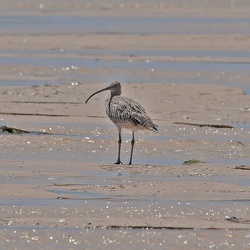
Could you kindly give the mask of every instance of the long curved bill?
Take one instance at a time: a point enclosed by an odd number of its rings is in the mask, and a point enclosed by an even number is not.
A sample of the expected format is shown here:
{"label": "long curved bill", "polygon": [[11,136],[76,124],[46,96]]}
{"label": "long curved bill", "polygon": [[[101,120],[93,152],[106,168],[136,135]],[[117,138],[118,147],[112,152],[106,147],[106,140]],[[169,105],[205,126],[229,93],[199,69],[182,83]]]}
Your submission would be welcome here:
{"label": "long curved bill", "polygon": [[107,90],[110,90],[110,87],[106,87],[106,88],[100,90],[92,94],[85,102],[86,104],[90,98],[99,93]]}

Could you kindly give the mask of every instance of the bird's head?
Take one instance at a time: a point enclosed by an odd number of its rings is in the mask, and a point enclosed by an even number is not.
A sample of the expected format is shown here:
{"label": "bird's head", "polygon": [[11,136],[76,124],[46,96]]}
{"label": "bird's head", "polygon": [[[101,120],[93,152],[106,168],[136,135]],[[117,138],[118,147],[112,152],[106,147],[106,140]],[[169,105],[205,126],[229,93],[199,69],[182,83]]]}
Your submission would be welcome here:
{"label": "bird's head", "polygon": [[111,96],[113,96],[120,95],[121,93],[121,86],[120,82],[116,81],[115,81],[111,83],[110,84],[109,86],[94,93],[84,102],[87,103],[90,98],[95,95],[101,92],[105,91],[110,90],[111,94]]}

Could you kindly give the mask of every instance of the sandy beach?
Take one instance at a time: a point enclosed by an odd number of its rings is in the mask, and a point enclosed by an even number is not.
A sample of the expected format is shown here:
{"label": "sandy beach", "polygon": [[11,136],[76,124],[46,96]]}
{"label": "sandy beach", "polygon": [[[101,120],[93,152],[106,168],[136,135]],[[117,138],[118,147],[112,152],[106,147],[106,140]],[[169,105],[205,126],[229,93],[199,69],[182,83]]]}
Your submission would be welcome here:
{"label": "sandy beach", "polygon": [[[206,1],[136,1],[105,1],[43,1],[39,3],[29,0],[0,3],[2,14],[0,45],[0,100],[1,104],[0,113],[1,125],[30,132],[21,134],[2,132],[0,136],[1,151],[0,168],[1,178],[0,199],[0,249],[116,249],[211,249],[250,249],[250,210],[249,206],[250,184],[250,130],[249,39],[249,20],[250,4],[246,1],[235,2],[222,1],[216,6]],[[105,93],[99,93],[85,105],[85,100],[94,92],[106,86],[115,79],[122,82],[122,95],[130,97],[140,103],[159,127],[159,134],[146,131],[136,133],[134,155],[134,165],[129,165],[131,132],[124,130],[121,157],[122,165],[114,165],[117,155],[117,129],[106,116],[104,107]]]}

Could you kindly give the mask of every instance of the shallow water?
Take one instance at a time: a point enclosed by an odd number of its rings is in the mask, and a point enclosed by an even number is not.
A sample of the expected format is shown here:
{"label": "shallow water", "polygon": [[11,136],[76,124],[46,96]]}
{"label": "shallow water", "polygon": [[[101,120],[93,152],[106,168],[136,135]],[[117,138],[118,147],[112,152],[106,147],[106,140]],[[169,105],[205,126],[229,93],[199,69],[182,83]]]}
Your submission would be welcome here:
{"label": "shallow water", "polygon": [[[134,150],[134,164],[140,164],[169,165],[181,165],[184,161],[192,159],[198,159],[213,164],[247,165],[249,161],[248,146],[250,144],[248,127],[242,128],[244,125],[236,124],[241,128],[229,129],[205,128],[190,127],[179,125],[162,128],[161,133],[155,134],[148,132],[137,133],[135,138],[136,142]],[[62,159],[76,161],[93,162],[101,164],[105,162],[111,163],[116,161],[117,153],[117,135],[116,128],[112,125],[95,124],[94,129],[92,125],[73,124],[61,123],[60,125],[43,123],[43,128],[40,123],[32,125],[38,127],[40,131],[46,131],[46,128],[51,128],[47,131],[51,134],[36,134],[12,135],[4,134],[0,135],[0,141],[6,155],[5,159],[14,159],[24,160],[36,158],[37,160],[48,159],[53,160],[58,158]],[[124,131],[122,134],[123,141],[122,146],[121,156],[124,163],[128,162],[130,153],[130,145],[131,135],[129,131]],[[15,155],[10,154],[13,148],[15,148]]]}
{"label": "shallow water", "polygon": [[250,24],[250,18],[242,18],[222,17],[222,18],[206,17],[126,17],[94,16],[96,17],[86,16],[48,15],[42,16],[27,16],[18,15],[14,16],[1,16],[0,21],[0,29],[6,34],[16,33],[37,34],[54,34],[54,32],[61,33],[75,33],[82,34],[86,33],[103,34],[103,33],[110,34],[141,34],[145,35],[150,34],[214,34],[249,34]]}
{"label": "shallow water", "polygon": [[[246,94],[250,94],[249,75],[249,52],[240,50],[234,51],[229,50],[207,51],[187,51],[137,50],[111,50],[95,49],[67,50],[67,47],[52,51],[38,50],[1,50],[0,65],[7,66],[24,65],[28,72],[19,71],[21,75],[33,77],[34,80],[11,79],[5,80],[0,80],[0,85],[33,85],[69,83],[75,81],[82,82],[83,74],[77,69],[92,69],[84,74],[84,82],[93,83],[110,81],[117,79],[123,82],[133,83],[140,82],[167,83],[176,83],[219,84],[241,88]],[[155,16],[149,17],[121,17],[99,16],[49,15],[29,16],[20,14],[20,15],[1,16],[0,28],[1,34],[70,34],[96,34],[101,33],[124,34],[142,34],[146,35],[159,34],[204,34],[208,35],[219,34],[249,34],[249,18],[225,17],[220,18],[208,17],[159,17]],[[38,74],[37,71],[47,74],[54,79],[44,80],[36,80],[33,74]],[[102,56],[121,55],[126,59],[102,59]],[[58,72],[72,67],[76,68],[70,71],[70,75]],[[144,56],[149,57],[144,61],[137,61],[136,56]],[[156,56],[167,57],[162,61],[150,58]],[[175,60],[179,57],[184,57],[189,61]],[[175,74],[167,74],[163,72],[173,71]],[[107,76],[106,70],[110,72],[112,76]],[[202,58],[210,61],[198,61]],[[184,75],[177,74],[184,71]],[[92,57],[86,59],[86,55]],[[60,75],[60,80],[56,79]]]}
{"label": "shallow water", "polygon": [[[0,81],[0,85],[42,85],[47,83],[52,84],[69,83],[77,80],[80,84],[83,80],[81,69],[89,69],[84,75],[84,82],[93,83],[103,83],[103,79],[112,81],[111,76],[107,77],[105,72],[110,69],[113,73],[113,79],[121,79],[121,81],[130,83],[145,82],[164,83],[168,84],[172,82],[186,84],[192,83],[203,84],[220,84],[240,88],[248,95],[250,92],[250,87],[247,81],[249,74],[249,63],[239,60],[249,57],[248,53],[225,51],[198,51],[153,51],[149,52],[141,51],[97,50],[93,49],[86,51],[46,51],[14,51],[2,52],[0,63],[8,67],[18,65],[22,65],[27,67],[27,72],[20,71],[21,76],[27,76],[31,77],[41,71],[56,79],[46,81],[34,79],[35,80],[4,80]],[[107,58],[102,59],[106,54],[124,56],[124,58],[117,59]],[[167,57],[158,62],[156,58],[151,60],[151,56],[156,56],[160,54]],[[135,59],[139,55],[147,56],[145,60]],[[199,58],[205,58],[210,57],[209,61],[199,61]],[[175,60],[182,56],[189,60]],[[128,77],[128,72],[132,72],[133,76]],[[176,72],[168,75],[164,72]],[[57,76],[61,76],[60,80],[56,80]],[[232,59],[228,63],[226,59]],[[178,72],[184,73],[180,76]],[[129,55],[134,55],[131,59]],[[88,58],[89,55],[94,58]]]}
{"label": "shallow water", "polygon": [[[167,165],[181,165],[185,160],[196,159],[213,164],[248,165],[249,161],[249,124],[232,123],[233,129],[222,129],[207,127],[202,128],[182,125],[172,125],[161,128],[161,133],[143,132],[139,132],[135,134],[134,163],[139,164]],[[46,122],[38,123],[33,122],[29,123],[25,122],[24,126],[30,126],[39,132],[47,132],[50,134],[39,134],[35,133],[19,135],[14,135],[4,134],[0,135],[0,142],[6,155],[5,158],[14,160],[17,159],[22,160],[35,158],[41,160],[45,158],[52,160],[60,158],[65,160],[70,159],[74,161],[94,162],[100,164],[105,163],[112,163],[116,161],[118,144],[117,141],[117,130],[113,124],[108,125],[100,124],[89,124],[55,123],[51,124]],[[121,156],[124,163],[128,162],[130,153],[130,147],[131,133],[125,130],[122,134],[122,147]],[[15,147],[15,155],[10,154]]]}

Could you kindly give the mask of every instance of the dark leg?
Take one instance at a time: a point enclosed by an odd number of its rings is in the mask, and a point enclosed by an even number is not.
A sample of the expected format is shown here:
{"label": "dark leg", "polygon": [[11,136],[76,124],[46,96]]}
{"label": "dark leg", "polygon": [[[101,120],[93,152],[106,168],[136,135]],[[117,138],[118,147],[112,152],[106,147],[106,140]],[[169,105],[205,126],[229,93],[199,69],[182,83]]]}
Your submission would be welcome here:
{"label": "dark leg", "polygon": [[135,141],[134,138],[134,133],[132,130],[132,134],[131,147],[131,153],[130,158],[129,165],[132,165],[132,161],[133,151]]}
{"label": "dark leg", "polygon": [[118,158],[116,163],[114,164],[122,164],[121,160],[120,162],[120,157],[121,145],[122,141],[121,136],[121,129],[118,129],[119,138],[118,141]]}

